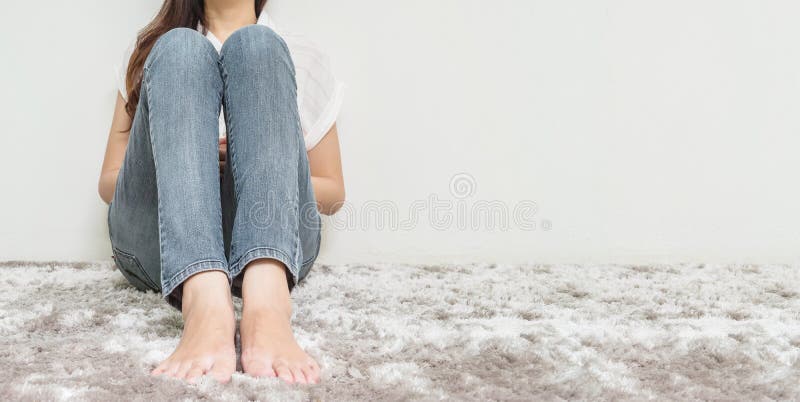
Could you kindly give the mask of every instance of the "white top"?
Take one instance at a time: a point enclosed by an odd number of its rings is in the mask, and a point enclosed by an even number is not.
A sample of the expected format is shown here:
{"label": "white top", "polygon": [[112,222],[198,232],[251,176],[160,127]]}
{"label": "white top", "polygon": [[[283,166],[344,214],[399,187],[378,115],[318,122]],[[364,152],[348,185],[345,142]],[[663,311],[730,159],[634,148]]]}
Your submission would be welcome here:
{"label": "white top", "polygon": [[[296,70],[297,96],[298,108],[307,151],[315,147],[333,125],[336,119],[342,103],[343,92],[345,85],[336,79],[332,71],[328,57],[311,42],[302,36],[290,33],[279,31],[264,9],[258,19],[257,24],[268,26],[281,36],[288,46]],[[121,63],[116,66],[116,75],[121,96],[127,101],[126,74],[129,60],[135,46],[136,37],[126,49]],[[206,35],[219,53],[223,45],[209,30]],[[221,111],[219,121],[220,137],[226,136],[226,131],[224,116],[224,111]],[[197,30],[202,32],[202,25],[198,24]]]}

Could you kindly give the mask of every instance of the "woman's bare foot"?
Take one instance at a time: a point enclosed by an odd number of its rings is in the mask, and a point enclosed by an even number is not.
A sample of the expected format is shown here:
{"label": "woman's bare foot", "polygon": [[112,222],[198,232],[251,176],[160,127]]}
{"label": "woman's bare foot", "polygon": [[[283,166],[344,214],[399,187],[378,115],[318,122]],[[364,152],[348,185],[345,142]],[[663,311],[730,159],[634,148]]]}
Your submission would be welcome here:
{"label": "woman's bare foot", "polygon": [[228,382],[236,368],[236,354],[234,341],[235,331],[235,318],[227,275],[221,271],[204,271],[191,276],[183,283],[182,308],[184,327],[182,337],[175,351],[152,371],[152,375],[165,375],[194,382],[206,373],[222,383]]}
{"label": "woman's bare foot", "polygon": [[318,383],[320,370],[317,362],[298,345],[293,335],[290,324],[291,314],[291,304],[284,264],[272,259],[260,259],[252,262],[246,267],[242,286],[243,306],[240,333],[242,348],[241,362],[245,373],[258,377],[272,377],[277,376],[289,383]]}

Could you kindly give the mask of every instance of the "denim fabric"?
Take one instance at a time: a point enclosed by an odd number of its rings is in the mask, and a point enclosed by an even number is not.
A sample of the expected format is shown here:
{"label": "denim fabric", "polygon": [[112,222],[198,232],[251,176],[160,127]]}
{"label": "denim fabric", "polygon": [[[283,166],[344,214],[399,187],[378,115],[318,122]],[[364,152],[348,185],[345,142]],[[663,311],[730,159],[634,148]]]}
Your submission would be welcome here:
{"label": "denim fabric", "polygon": [[[159,37],[145,63],[141,94],[108,216],[109,232],[116,265],[136,288],[160,291],[169,304],[180,310],[182,284],[190,276],[201,271],[220,270],[227,274],[234,295],[240,297],[243,269],[256,258],[274,258],[286,265],[289,291],[307,275],[319,251],[320,225],[298,113],[294,65],[285,42],[269,28],[262,25],[250,25],[236,31],[227,39],[220,52],[199,32],[186,28],[174,29]],[[227,128],[228,157],[224,176],[220,178],[218,167],[218,118],[222,105]]]}

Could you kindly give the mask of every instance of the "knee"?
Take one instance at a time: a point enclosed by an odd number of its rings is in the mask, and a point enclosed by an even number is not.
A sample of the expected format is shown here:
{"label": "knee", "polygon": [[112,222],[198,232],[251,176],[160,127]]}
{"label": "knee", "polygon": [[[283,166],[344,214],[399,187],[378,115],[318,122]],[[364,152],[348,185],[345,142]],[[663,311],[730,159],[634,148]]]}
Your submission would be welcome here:
{"label": "knee", "polygon": [[272,29],[263,25],[254,24],[241,28],[234,32],[225,42],[221,51],[222,58],[235,59],[235,64],[244,63],[264,63],[270,61],[281,61],[291,63],[291,57],[287,46],[284,40]]}
{"label": "knee", "polygon": [[158,64],[166,65],[171,67],[182,66],[195,65],[203,62],[207,62],[216,64],[217,54],[212,44],[202,34],[195,30],[181,27],[172,29],[160,36],[156,41],[151,51],[145,64],[146,69],[150,69],[153,65]]}

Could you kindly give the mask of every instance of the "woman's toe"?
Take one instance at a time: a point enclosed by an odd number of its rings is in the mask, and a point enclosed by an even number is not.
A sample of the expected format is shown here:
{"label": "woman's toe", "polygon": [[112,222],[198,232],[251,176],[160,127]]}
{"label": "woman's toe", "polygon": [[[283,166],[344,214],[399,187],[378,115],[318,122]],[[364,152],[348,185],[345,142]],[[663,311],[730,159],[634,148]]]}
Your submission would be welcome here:
{"label": "woman's toe", "polygon": [[194,364],[190,369],[186,375],[186,379],[191,383],[196,383],[197,379],[203,375],[205,371],[205,370],[201,365],[197,364]]}
{"label": "woman's toe", "polygon": [[243,366],[245,373],[246,373],[254,377],[274,377],[275,373],[270,364],[260,359],[253,359],[247,361]]}
{"label": "woman's toe", "polygon": [[164,371],[164,374],[169,377],[174,377],[176,373],[179,368],[179,362],[170,362],[167,366]]}
{"label": "woman's toe", "polygon": [[303,368],[301,368],[301,369],[304,375],[307,380],[307,383],[314,384],[318,383],[318,378],[314,372],[312,367],[307,366]]}
{"label": "woman's toe", "polygon": [[294,381],[293,376],[289,368],[286,364],[281,363],[274,367],[274,369],[278,377],[289,383],[291,383]]}
{"label": "woman's toe", "polygon": [[193,363],[192,361],[185,361],[181,362],[176,371],[174,376],[179,379],[185,379],[187,374],[192,367]]}
{"label": "woman's toe", "polygon": [[295,366],[290,369],[294,378],[297,383],[305,384],[309,382],[307,380],[305,376],[305,375],[300,367]]}
{"label": "woman's toe", "polygon": [[206,372],[219,383],[224,384],[230,381],[233,373],[235,370],[235,366],[227,363],[216,361],[211,368],[211,369]]}
{"label": "woman's toe", "polygon": [[169,360],[165,360],[160,363],[157,367],[152,370],[150,374],[154,376],[160,375],[160,374],[164,373],[169,364]]}

